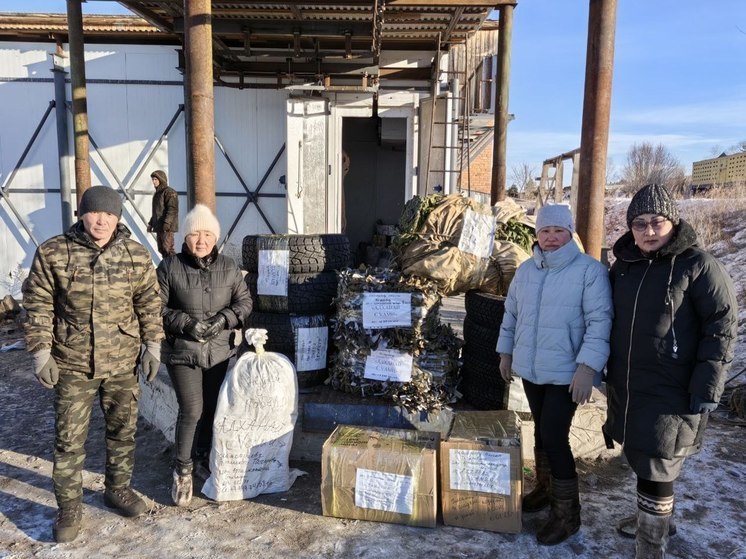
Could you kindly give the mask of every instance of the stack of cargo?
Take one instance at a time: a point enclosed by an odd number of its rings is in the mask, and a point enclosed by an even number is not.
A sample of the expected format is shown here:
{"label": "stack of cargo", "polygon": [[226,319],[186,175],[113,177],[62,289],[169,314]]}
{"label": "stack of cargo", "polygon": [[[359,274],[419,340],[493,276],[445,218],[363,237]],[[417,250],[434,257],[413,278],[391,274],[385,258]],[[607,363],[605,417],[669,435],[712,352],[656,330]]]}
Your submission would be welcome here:
{"label": "stack of cargo", "polygon": [[411,411],[432,411],[441,409],[455,398],[458,375],[460,342],[449,326],[440,322],[439,311],[441,296],[436,283],[389,270],[370,268],[364,270],[344,270],[340,272],[336,314],[333,326],[334,343],[337,351],[330,375],[332,388],[364,397],[376,396],[389,398]]}
{"label": "stack of cargo", "polygon": [[349,265],[350,257],[349,242],[346,236],[335,234],[317,235],[251,235],[244,238],[242,254],[244,267],[247,272],[245,278],[254,302],[253,310],[243,328],[264,328],[268,333],[267,351],[282,353],[292,361],[297,370],[299,387],[307,387],[323,383],[328,375],[329,345],[329,321],[334,310],[333,301],[337,291],[337,270]]}

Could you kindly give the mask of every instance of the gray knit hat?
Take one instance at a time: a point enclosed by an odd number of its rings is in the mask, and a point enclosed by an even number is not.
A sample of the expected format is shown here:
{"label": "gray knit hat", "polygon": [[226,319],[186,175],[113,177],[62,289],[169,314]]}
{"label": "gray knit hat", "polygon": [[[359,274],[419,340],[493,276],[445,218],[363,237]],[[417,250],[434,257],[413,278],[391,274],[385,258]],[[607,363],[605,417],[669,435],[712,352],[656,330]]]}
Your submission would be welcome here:
{"label": "gray knit hat", "polygon": [[536,220],[536,233],[546,227],[560,227],[565,229],[574,234],[574,228],[572,214],[569,206],[564,204],[552,204],[541,207],[538,212]]}
{"label": "gray knit hat", "polygon": [[78,209],[78,217],[82,217],[85,213],[92,212],[106,212],[117,216],[117,218],[121,218],[122,210],[122,202],[121,198],[117,192],[108,186],[98,185],[89,188],[85,191],[81,199]]}
{"label": "gray knit hat", "polygon": [[644,214],[649,214],[660,215],[668,219],[676,226],[679,222],[679,214],[677,205],[669,191],[664,186],[656,184],[649,184],[641,188],[633,197],[627,211],[627,226],[631,226],[632,221],[637,217]]}

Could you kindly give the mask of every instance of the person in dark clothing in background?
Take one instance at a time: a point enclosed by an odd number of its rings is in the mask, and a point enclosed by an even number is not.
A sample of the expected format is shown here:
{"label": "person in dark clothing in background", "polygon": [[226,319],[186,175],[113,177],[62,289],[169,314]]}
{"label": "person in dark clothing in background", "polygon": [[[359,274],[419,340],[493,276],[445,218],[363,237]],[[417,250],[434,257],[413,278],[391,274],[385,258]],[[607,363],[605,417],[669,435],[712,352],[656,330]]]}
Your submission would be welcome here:
{"label": "person in dark clothing in background", "polygon": [[697,246],[696,233],[690,225],[681,219],[675,202],[663,186],[651,184],[636,192],[627,211],[628,231],[614,245],[615,262],[611,270],[614,311],[607,379],[608,410],[603,432],[609,447],[616,441],[623,445],[624,454],[637,477],[637,515],[622,520],[616,528],[621,534],[636,538],[636,559],[664,557],[669,534],[673,533],[674,484],[687,457],[700,451],[709,413],[716,409],[724,388],[725,377],[733,359],[738,317],[736,298],[731,280],[723,266],[710,254]]}
{"label": "person in dark clothing in background", "polygon": [[217,246],[220,230],[218,220],[207,206],[198,203],[186,216],[183,225],[185,241],[181,252],[162,261],[157,270],[162,306],[163,325],[166,337],[162,347],[162,358],[173,384],[179,406],[175,437],[176,449],[176,462],[173,474],[172,499],[177,506],[186,506],[192,501],[193,469],[207,459],[211,447],[213,420],[220,388],[226,374],[229,360],[235,353],[237,343],[232,337],[233,330],[240,326],[252,311],[252,300],[247,286],[239,269],[233,260],[218,253]]}
{"label": "person in dark clothing in background", "polygon": [[161,170],[156,170],[151,175],[151,179],[156,190],[152,200],[152,215],[148,224],[147,232],[155,232],[156,236],[158,251],[165,258],[175,254],[174,239],[174,233],[178,231],[179,202],[177,193],[173,188],[169,187],[166,173]]}

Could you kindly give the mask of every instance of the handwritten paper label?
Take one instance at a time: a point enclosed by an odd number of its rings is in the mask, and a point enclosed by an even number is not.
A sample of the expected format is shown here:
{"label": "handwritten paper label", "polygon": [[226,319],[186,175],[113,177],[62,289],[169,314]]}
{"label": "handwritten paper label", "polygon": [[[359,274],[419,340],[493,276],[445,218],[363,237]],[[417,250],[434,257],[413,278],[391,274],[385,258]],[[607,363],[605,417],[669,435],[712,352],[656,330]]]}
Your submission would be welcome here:
{"label": "handwritten paper label", "polygon": [[510,495],[510,455],[506,453],[458,449],[449,449],[450,487],[453,490],[472,491]]}
{"label": "handwritten paper label", "polygon": [[413,359],[412,355],[400,350],[386,349],[373,350],[366,360],[363,378],[382,381],[388,381],[409,382],[411,378]]}
{"label": "handwritten paper label", "polygon": [[289,258],[289,250],[258,250],[259,257],[258,268],[257,291],[257,295],[287,296],[288,290]]}
{"label": "handwritten paper label", "polygon": [[363,327],[367,329],[378,329],[396,327],[411,327],[411,293],[365,293],[363,300]]}
{"label": "handwritten paper label", "polygon": [[467,209],[464,216],[464,221],[460,239],[459,240],[458,249],[464,252],[472,254],[479,258],[487,258],[492,254],[496,224],[496,216],[480,214],[470,209]]}
{"label": "handwritten paper label", "polygon": [[360,468],[356,472],[355,503],[357,507],[411,515],[413,513],[414,493],[413,477],[409,476],[382,472]]}
{"label": "handwritten paper label", "polygon": [[328,334],[328,327],[297,328],[297,332],[295,350],[295,359],[296,371],[300,372],[318,370],[326,368],[327,364]]}

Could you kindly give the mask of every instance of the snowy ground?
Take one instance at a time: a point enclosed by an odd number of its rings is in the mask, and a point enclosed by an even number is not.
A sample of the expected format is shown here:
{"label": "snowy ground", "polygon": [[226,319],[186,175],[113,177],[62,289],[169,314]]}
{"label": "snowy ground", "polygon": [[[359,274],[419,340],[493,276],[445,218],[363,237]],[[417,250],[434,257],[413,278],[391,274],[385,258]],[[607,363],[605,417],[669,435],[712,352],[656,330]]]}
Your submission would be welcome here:
{"label": "snowy ground", "polygon": [[[103,505],[103,428],[100,410],[94,410],[84,480],[84,528],[76,542],[57,546],[52,540],[51,525],[56,511],[50,481],[53,438],[53,393],[42,388],[32,377],[30,358],[22,351],[0,352],[0,558],[156,557],[193,558],[251,557],[262,558],[360,558],[375,559],[436,557],[453,558],[625,558],[634,556],[634,541],[618,538],[613,527],[619,518],[634,511],[634,476],[619,456],[579,461],[583,527],[580,532],[561,545],[549,548],[538,546],[533,538],[543,514],[525,515],[522,534],[499,534],[442,526],[430,529],[329,518],[321,516],[319,464],[311,463],[292,464],[308,472],[287,494],[268,495],[249,501],[218,504],[197,497],[187,510],[170,506],[170,446],[161,434],[141,421],[133,486],[151,503],[150,513],[133,521],[119,517]],[[746,559],[746,512],[744,486],[746,479],[746,443],[743,427],[733,423],[724,410],[713,415],[703,452],[689,460],[676,487],[679,533],[671,541],[668,557],[675,559],[703,558]],[[736,216],[727,226],[727,235],[719,255],[735,278],[741,304],[740,343],[732,375],[746,367],[744,344],[746,284],[738,276],[746,267],[746,234]],[[608,201],[609,221],[622,220],[627,200]],[[0,337],[1,345],[16,341],[18,333]]]}

